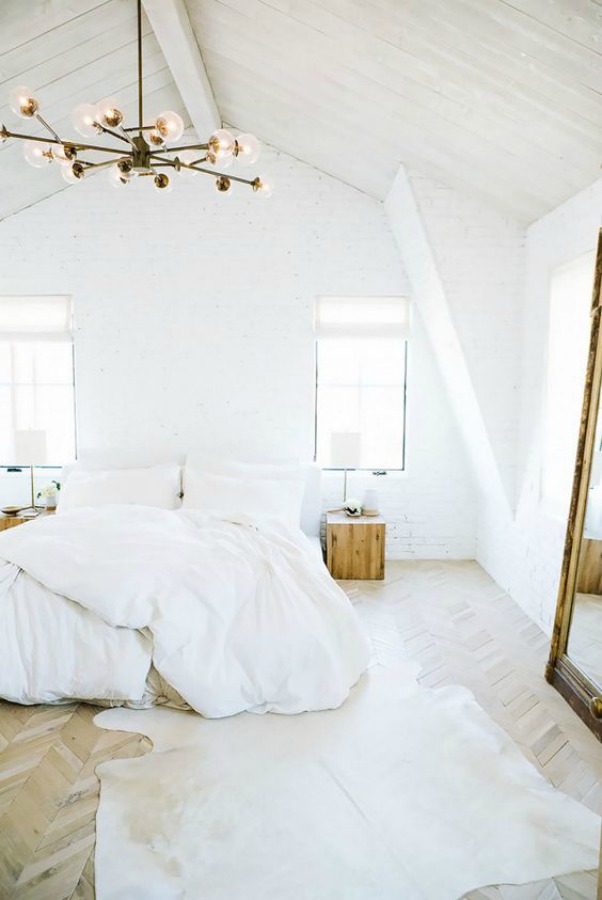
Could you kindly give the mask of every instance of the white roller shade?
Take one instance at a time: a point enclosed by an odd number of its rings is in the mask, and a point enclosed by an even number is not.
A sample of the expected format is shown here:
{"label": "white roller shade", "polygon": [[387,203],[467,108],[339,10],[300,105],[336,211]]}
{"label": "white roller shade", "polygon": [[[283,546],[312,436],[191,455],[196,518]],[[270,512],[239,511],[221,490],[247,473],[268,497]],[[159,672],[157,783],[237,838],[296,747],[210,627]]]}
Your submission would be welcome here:
{"label": "white roller shade", "polygon": [[376,337],[408,339],[410,334],[411,305],[409,298],[399,297],[319,297],[316,303],[315,322],[315,329],[317,338],[336,337],[345,337],[372,338]]}
{"label": "white roller shade", "polygon": [[41,466],[46,464],[47,460],[47,436],[45,430],[39,430],[29,429],[27,430],[16,430],[13,435],[14,445],[14,452],[13,461],[18,465]]}
{"label": "white roller shade", "polygon": [[52,340],[70,339],[72,332],[72,315],[71,298],[67,296],[0,296],[0,340],[17,340],[21,339]]}

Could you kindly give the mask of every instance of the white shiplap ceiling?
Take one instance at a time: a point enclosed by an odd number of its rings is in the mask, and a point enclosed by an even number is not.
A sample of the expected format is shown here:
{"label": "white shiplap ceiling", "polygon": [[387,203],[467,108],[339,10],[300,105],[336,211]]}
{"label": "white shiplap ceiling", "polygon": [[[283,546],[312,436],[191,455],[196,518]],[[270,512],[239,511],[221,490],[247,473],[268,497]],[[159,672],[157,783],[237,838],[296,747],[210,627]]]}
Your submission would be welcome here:
{"label": "white shiplap ceiling", "polygon": [[190,16],[222,117],[381,199],[386,195],[400,162],[479,196],[529,222],[599,177],[602,158],[602,5],[590,0],[187,0]]}
{"label": "white shiplap ceiling", "polygon": [[[478,197],[528,223],[598,178],[602,161],[602,4],[593,0],[186,0],[187,11],[222,119],[380,199],[386,197],[400,162]],[[70,111],[77,103],[113,93],[133,102],[135,86],[135,0],[4,0],[0,5],[0,104],[15,82],[27,82],[39,91],[49,121],[68,133]],[[57,171],[33,172],[20,160],[21,148],[0,149],[0,216],[28,205],[57,188]],[[172,107],[182,112],[182,102],[169,69],[145,18],[145,81],[148,111]],[[10,128],[14,123],[9,109],[0,105],[0,119]]]}

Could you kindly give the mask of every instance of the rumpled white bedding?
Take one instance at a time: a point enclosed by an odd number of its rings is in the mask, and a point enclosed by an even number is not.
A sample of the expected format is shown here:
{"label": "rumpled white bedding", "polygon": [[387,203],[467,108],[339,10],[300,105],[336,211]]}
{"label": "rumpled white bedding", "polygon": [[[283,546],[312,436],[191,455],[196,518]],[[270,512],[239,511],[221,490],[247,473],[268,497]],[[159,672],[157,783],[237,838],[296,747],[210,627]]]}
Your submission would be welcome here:
{"label": "rumpled white bedding", "polygon": [[46,703],[75,697],[144,706],[159,701],[157,683],[167,682],[167,698],[181,696],[193,709],[208,717],[224,717],[241,711],[290,713],[339,707],[368,664],[369,650],[348,598],[333,581],[302,532],[263,522],[229,522],[201,512],[118,505],[81,509],[5,531],[0,536],[0,696],[19,703]]}

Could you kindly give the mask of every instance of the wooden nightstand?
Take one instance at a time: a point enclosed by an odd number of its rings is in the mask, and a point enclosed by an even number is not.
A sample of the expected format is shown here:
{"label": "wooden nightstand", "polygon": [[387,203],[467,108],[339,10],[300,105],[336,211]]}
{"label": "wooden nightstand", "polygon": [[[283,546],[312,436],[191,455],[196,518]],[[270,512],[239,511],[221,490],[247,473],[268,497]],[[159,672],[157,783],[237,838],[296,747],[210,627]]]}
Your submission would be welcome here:
{"label": "wooden nightstand", "polygon": [[384,560],[386,523],[382,517],[350,517],[341,512],[327,513],[326,541],[327,547],[327,566],[334,579],[341,580],[384,580]]}
{"label": "wooden nightstand", "polygon": [[0,513],[0,531],[35,520],[41,516],[54,515],[55,510],[45,510],[35,515],[30,516],[18,515],[20,514],[10,516]]}

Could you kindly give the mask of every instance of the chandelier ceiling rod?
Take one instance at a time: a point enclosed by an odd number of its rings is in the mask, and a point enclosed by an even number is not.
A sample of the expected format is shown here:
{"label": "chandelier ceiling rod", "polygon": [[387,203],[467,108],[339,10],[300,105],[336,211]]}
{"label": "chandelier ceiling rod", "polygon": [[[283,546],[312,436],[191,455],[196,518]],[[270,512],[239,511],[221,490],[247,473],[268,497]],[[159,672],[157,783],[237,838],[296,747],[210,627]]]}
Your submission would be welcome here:
{"label": "chandelier ceiling rod", "polygon": [[[253,179],[218,171],[212,166],[227,169],[234,160],[252,165],[260,153],[260,144],[252,134],[242,134],[237,137],[224,128],[217,129],[204,143],[177,144],[184,131],[184,122],[177,112],[169,111],[160,113],[150,125],[144,123],[142,21],[142,0],[137,2],[138,124],[124,127],[124,115],[115,99],[110,97],[93,104],[82,104],[73,111],[73,123],[77,133],[88,139],[103,134],[128,146],[119,147],[62,139],[39,112],[40,102],[29,88],[19,85],[10,92],[10,105],[14,113],[22,119],[36,119],[52,137],[15,133],[0,124],[0,144],[12,139],[23,142],[23,151],[26,161],[36,168],[41,168],[55,161],[59,163],[64,179],[69,183],[78,183],[91,171],[108,166],[111,180],[116,186],[125,186],[135,181],[138,176],[152,176],[155,187],[162,192],[172,189],[170,177],[157,169],[171,169],[178,173],[184,172],[209,174],[215,177],[215,187],[219,193],[229,192],[233,183],[247,184],[259,196],[270,196],[272,186],[258,175]],[[109,159],[84,159],[79,154],[83,152],[107,154]]]}
{"label": "chandelier ceiling rod", "polygon": [[138,40],[138,112],[139,136],[142,137],[143,117],[143,60],[142,37],[142,0],[137,0],[137,18]]}

